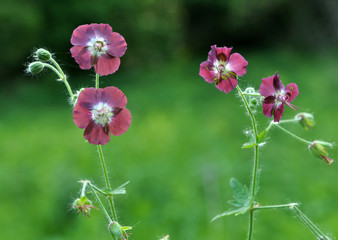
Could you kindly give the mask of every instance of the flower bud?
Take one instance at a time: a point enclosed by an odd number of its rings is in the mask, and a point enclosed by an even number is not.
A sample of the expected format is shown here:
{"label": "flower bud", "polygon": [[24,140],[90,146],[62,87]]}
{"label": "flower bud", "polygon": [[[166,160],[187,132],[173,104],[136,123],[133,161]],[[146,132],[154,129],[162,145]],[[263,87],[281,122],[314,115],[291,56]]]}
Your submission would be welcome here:
{"label": "flower bud", "polygon": [[32,73],[33,74],[39,74],[44,68],[44,64],[42,62],[38,61],[34,62],[33,62],[29,64],[28,68],[28,72]]}
{"label": "flower bud", "polygon": [[311,145],[309,145],[309,149],[315,157],[325,160],[328,165],[331,165],[334,161],[334,160],[328,157],[328,152],[326,148],[323,146],[327,146],[332,147],[332,144],[326,142],[320,141],[313,141]]}
{"label": "flower bud", "polygon": [[294,117],[299,120],[299,122],[304,128],[306,131],[309,127],[311,128],[315,125],[314,116],[312,114],[303,112],[298,114]]}
{"label": "flower bud", "polygon": [[91,208],[97,208],[93,206],[91,201],[85,196],[84,196],[80,198],[77,198],[73,203],[72,207],[77,210],[78,214],[80,212],[82,212],[84,215],[89,216]]}
{"label": "flower bud", "polygon": [[38,49],[35,53],[36,58],[41,61],[49,61],[51,58],[51,53],[48,51],[42,48]]}
{"label": "flower bud", "polygon": [[123,236],[120,224],[118,222],[114,221],[113,220],[110,224],[109,222],[108,228],[111,233],[114,237],[115,238],[118,240],[123,240]]}

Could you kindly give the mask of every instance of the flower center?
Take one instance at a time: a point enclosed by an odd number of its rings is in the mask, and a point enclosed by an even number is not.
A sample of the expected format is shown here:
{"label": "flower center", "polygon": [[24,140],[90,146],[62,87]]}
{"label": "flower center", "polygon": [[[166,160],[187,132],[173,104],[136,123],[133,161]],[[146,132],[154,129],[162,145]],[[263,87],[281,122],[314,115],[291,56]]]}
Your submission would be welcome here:
{"label": "flower center", "polygon": [[94,45],[94,49],[98,52],[101,52],[103,47],[104,47],[104,42],[100,41],[96,41]]}
{"label": "flower center", "polygon": [[90,40],[87,45],[89,50],[90,51],[92,55],[96,56],[100,56],[100,55],[105,53],[108,49],[106,41],[102,38],[94,38]]}
{"label": "flower center", "polygon": [[222,61],[217,60],[215,64],[213,69],[215,73],[215,77],[214,80],[216,84],[218,84],[220,80],[226,80],[231,77],[232,77],[236,78],[236,74],[232,71],[230,66],[229,63]]}
{"label": "flower center", "polygon": [[105,127],[111,120],[114,115],[113,110],[107,103],[103,103],[101,102],[94,106],[91,112],[92,114],[92,120],[96,123],[94,124],[99,124],[103,126],[101,127]]}
{"label": "flower center", "polygon": [[287,93],[283,90],[279,91],[281,92],[277,92],[276,97],[277,101],[281,102],[285,102],[288,98],[288,97]]}

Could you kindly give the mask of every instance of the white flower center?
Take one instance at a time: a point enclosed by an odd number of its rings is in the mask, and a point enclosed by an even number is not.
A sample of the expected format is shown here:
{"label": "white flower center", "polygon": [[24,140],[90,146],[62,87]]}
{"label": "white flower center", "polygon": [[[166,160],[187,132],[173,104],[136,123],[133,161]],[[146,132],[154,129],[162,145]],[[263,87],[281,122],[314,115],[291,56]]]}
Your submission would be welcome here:
{"label": "white flower center", "polygon": [[90,40],[87,45],[89,50],[90,51],[92,55],[99,56],[107,51],[108,49],[106,40],[100,37],[95,37]]}
{"label": "white flower center", "polygon": [[102,127],[106,126],[111,120],[114,115],[112,107],[111,107],[106,103],[101,102],[99,103],[93,107],[93,110],[91,111],[92,115],[92,120],[96,123],[94,124],[98,124],[102,125]]}

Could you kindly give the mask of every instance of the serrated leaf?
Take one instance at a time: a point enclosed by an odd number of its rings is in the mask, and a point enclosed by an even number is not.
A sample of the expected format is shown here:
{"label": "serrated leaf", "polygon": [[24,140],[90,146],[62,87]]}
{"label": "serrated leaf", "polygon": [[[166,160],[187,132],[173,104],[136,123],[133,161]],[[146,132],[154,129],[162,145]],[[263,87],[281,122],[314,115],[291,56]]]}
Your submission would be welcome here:
{"label": "serrated leaf", "polygon": [[246,206],[249,202],[250,204],[251,198],[247,186],[242,184],[237,180],[235,178],[231,178],[230,183],[230,185],[233,191],[234,196],[234,200],[231,201],[231,204],[237,207],[241,207]]}

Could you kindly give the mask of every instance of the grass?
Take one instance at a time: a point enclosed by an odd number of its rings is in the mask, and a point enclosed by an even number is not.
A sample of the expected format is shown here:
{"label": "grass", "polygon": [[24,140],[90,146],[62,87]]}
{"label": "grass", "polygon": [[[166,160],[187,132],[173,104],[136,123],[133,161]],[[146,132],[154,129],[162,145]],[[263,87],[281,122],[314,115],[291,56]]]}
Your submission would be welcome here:
{"label": "grass", "polygon": [[[165,65],[157,65],[121,72],[111,77],[104,77],[102,86],[115,85],[124,91],[128,98],[128,107],[132,113],[132,125],[126,134],[114,139],[103,148],[113,185],[117,187],[130,179],[127,195],[115,198],[121,224],[133,225],[132,239],[156,239],[169,233],[173,239],[246,239],[248,216],[228,217],[209,223],[212,217],[230,207],[226,200],[232,199],[229,181],[232,176],[248,184],[251,172],[251,149],[241,149],[241,145],[247,140],[243,133],[249,126],[249,119],[234,92],[226,95],[204,81],[198,76],[199,64],[204,58],[196,60],[183,60]],[[65,102],[66,91],[61,84],[53,83],[49,73],[37,78],[20,80],[19,85],[9,85],[13,91],[2,90],[1,99],[2,114],[0,124],[1,137],[0,142],[2,156],[0,164],[1,199],[0,212],[1,235],[3,239],[46,239],[57,240],[93,238],[109,239],[106,229],[107,225],[101,212],[94,210],[90,219],[75,215],[70,208],[72,202],[79,194],[80,184],[76,181],[87,178],[102,186],[104,184],[95,147],[84,142],[83,131],[72,123],[71,107]],[[268,143],[262,150],[260,158],[262,170],[258,200],[262,205],[295,202],[302,202],[301,209],[325,231],[337,236],[338,213],[336,201],[338,196],[336,163],[329,167],[324,162],[314,158],[304,146],[277,129],[272,129]],[[240,83],[240,87],[252,86],[258,88],[262,77],[267,77],[278,71],[284,83],[297,82],[301,93],[294,102],[303,111],[315,113],[317,124],[314,129],[306,132],[298,125],[286,127],[305,138],[337,141],[338,100],[335,92],[338,84],[336,80],[338,59],[332,54],[321,55],[301,54],[288,51],[242,52],[249,62],[248,73]],[[315,239],[292,213],[284,210],[265,210],[256,215],[255,239]],[[86,71],[80,76],[70,79],[71,85],[81,86],[92,84]],[[258,113],[259,128],[263,129],[270,121]],[[295,113],[287,108],[284,118],[293,117]],[[330,156],[337,159],[337,150],[333,149]]]}

